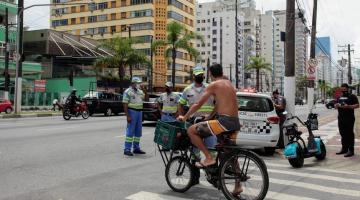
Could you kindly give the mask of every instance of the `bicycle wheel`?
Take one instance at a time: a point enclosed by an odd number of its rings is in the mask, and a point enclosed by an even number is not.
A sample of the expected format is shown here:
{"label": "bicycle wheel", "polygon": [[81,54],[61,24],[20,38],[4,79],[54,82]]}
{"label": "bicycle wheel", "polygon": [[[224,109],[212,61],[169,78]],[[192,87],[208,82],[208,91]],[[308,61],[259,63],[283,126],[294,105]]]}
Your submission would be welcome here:
{"label": "bicycle wheel", "polygon": [[[269,179],[266,165],[260,157],[256,154],[250,151],[241,150],[236,153],[226,158],[221,162],[219,175],[220,179],[221,188],[223,193],[228,200],[242,199],[253,200],[263,200],[267,193],[269,185]],[[238,191],[242,189],[242,192]]]}
{"label": "bicycle wheel", "polygon": [[165,175],[167,183],[172,190],[176,192],[180,192],[182,193],[186,191],[191,188],[192,184],[193,174],[192,168],[190,163],[189,160],[179,156],[176,156],[169,160],[168,164],[166,166]]}

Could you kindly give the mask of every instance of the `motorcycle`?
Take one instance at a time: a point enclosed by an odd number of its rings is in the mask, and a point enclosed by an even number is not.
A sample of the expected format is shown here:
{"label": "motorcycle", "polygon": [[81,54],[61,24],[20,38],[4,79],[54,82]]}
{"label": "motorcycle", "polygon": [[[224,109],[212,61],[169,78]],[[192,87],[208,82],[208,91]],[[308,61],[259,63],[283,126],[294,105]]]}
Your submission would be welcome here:
{"label": "motorcycle", "polygon": [[65,104],[64,108],[63,109],[63,118],[66,120],[70,120],[72,116],[73,117],[79,117],[81,115],[83,119],[86,119],[90,117],[89,111],[85,102],[81,102],[81,104],[77,105],[72,108],[71,108],[70,104]]}
{"label": "motorcycle", "polygon": [[292,116],[286,119],[289,120],[295,119],[308,129],[309,136],[309,140],[307,146],[304,140],[301,136],[302,132],[298,130],[298,127],[296,123],[292,123],[284,125],[283,129],[285,134],[289,139],[289,143],[285,146],[284,155],[288,160],[291,166],[295,168],[300,168],[303,166],[305,157],[306,158],[314,157],[318,160],[324,160],[326,156],[326,149],[325,145],[320,136],[314,136],[312,130],[318,130],[318,123],[317,114],[310,113],[306,121],[304,123],[298,116]]}

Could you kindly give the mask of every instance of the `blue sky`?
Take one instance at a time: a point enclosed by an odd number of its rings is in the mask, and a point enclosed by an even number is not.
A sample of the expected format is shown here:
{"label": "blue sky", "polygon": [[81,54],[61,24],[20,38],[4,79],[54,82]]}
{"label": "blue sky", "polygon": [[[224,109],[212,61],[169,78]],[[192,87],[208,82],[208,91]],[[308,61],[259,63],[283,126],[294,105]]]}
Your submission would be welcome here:
{"label": "blue sky", "polygon": [[[341,57],[343,55],[338,55],[337,50],[338,50],[337,45],[354,44],[355,53],[354,58],[360,58],[360,26],[355,22],[360,19],[360,14],[359,10],[360,6],[360,0],[318,0],[318,28],[317,32],[318,36],[331,36],[333,58]],[[25,25],[33,29],[49,28],[50,11],[49,7],[36,7],[30,9],[25,12]],[[257,8],[264,11],[274,9],[285,9],[286,5],[286,0],[256,0]],[[299,0],[300,5],[307,11],[306,15],[307,19],[311,17],[312,4],[313,0]],[[25,0],[25,4],[26,6],[30,5],[50,2],[50,0]],[[214,0],[199,0],[199,2],[205,2],[212,1]],[[310,18],[309,22],[311,22]]]}

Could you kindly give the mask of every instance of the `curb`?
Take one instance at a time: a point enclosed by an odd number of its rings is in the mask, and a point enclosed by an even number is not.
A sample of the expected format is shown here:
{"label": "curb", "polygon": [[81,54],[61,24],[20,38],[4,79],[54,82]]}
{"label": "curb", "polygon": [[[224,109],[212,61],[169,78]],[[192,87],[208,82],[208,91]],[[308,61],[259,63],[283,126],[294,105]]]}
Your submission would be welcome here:
{"label": "curb", "polygon": [[19,118],[23,118],[40,117],[47,117],[58,116],[62,116],[62,113],[35,113],[33,114],[14,114],[4,115],[0,115],[0,119]]}

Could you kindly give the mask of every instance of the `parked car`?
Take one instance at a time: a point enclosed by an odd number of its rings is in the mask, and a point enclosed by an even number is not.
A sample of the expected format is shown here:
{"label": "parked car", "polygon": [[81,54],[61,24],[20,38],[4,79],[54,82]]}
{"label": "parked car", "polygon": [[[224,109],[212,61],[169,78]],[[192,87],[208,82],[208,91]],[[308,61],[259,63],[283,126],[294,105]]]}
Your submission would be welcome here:
{"label": "parked car", "polygon": [[326,108],[330,109],[335,108],[335,104],[338,102],[334,99],[330,99],[332,100],[328,100],[326,104]]}
{"label": "parked car", "polygon": [[275,152],[280,135],[280,130],[279,125],[280,119],[277,115],[271,98],[269,95],[255,93],[245,92],[237,92],[239,118],[241,126],[241,128],[238,135],[237,134],[236,144],[244,148],[253,149],[259,149],[264,148],[266,154],[271,155]]}
{"label": "parked car", "polygon": [[302,98],[296,97],[295,100],[295,105],[304,105],[304,102]]}
{"label": "parked car", "polygon": [[91,91],[84,96],[83,99],[87,104],[89,110],[90,116],[97,113],[102,113],[106,116],[110,116],[113,114],[117,115],[122,112],[123,112],[122,95],[120,94],[102,91],[98,91],[94,92]]}
{"label": "parked car", "polygon": [[149,99],[143,103],[143,121],[158,121],[161,117],[161,113],[159,110],[157,100],[160,96],[160,94],[149,94]]}
{"label": "parked car", "polygon": [[7,113],[5,114],[9,114],[13,111],[13,107],[11,101],[3,99],[0,99],[0,113],[3,112]]}

